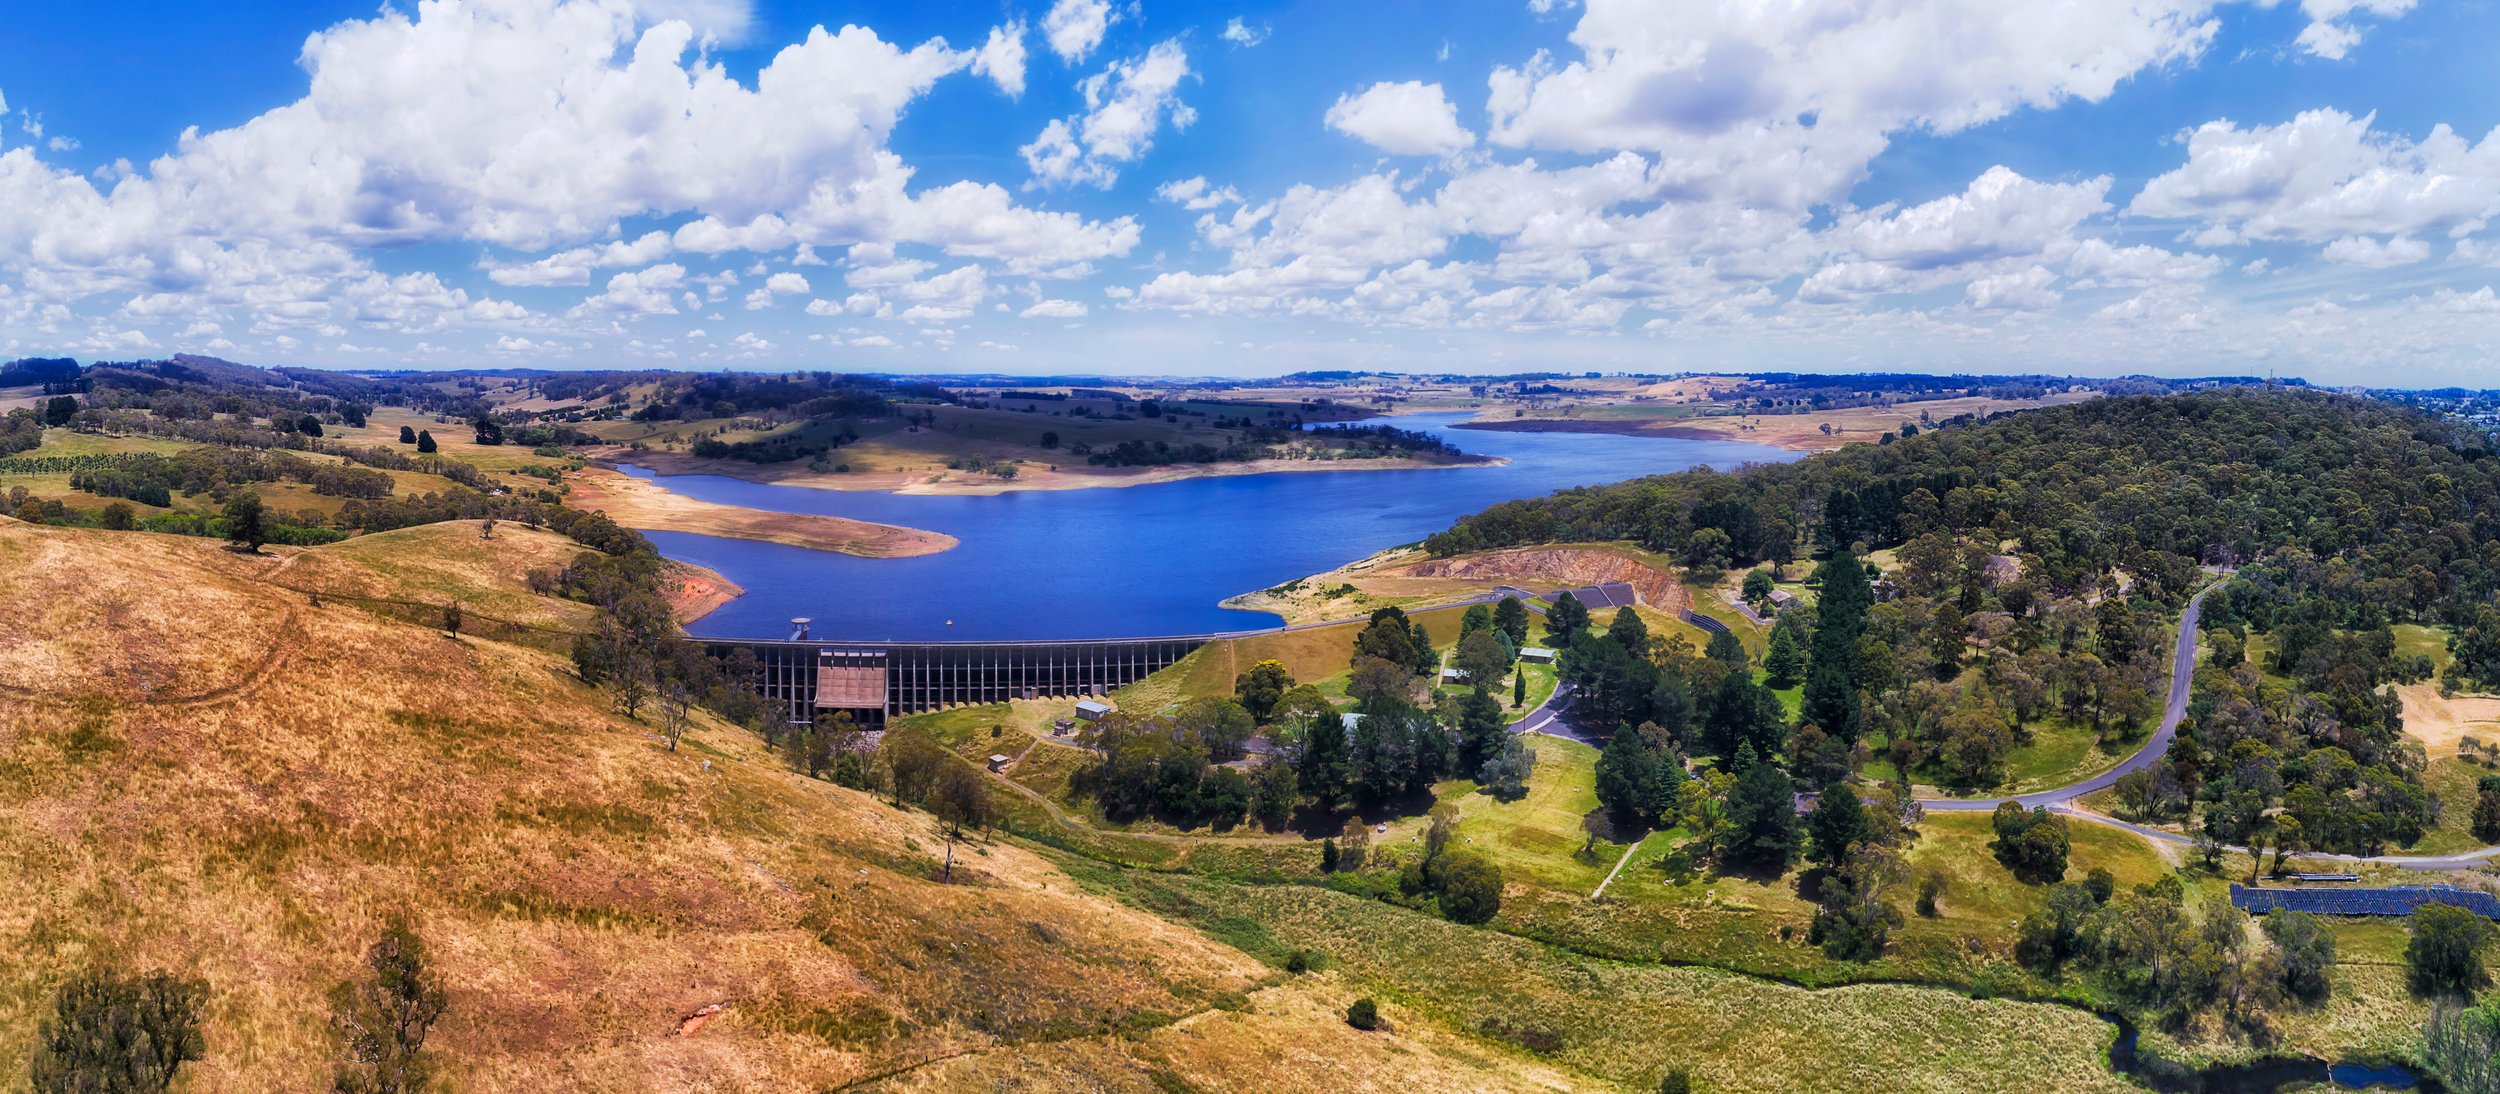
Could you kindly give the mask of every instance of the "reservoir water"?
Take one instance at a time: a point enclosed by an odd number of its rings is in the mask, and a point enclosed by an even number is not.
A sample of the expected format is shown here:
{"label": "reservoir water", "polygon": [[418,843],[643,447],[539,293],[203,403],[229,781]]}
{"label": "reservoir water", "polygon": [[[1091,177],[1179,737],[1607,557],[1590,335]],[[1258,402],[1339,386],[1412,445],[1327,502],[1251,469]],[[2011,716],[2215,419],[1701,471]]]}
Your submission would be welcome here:
{"label": "reservoir water", "polygon": [[762,484],[718,476],[664,476],[666,488],[702,500],[771,511],[831,515],[941,531],[961,540],[954,550],[912,559],[869,559],[760,542],[660,531],[646,533],[664,555],[715,570],[749,592],[688,628],[702,637],[783,637],[793,616],[813,617],[816,637],[851,640],[1001,640],[1172,635],[1273,627],[1276,616],[1220,608],[1224,598],[1324,571],[1382,549],[1416,541],[1494,503],[1704,465],[1721,468],[1797,459],[1802,454],[1744,442],[1612,434],[1503,432],[1452,428],[1464,413],[1397,416],[1390,423],[1439,435],[1468,452],[1506,457],[1507,464],[1398,471],[1301,472],[1209,477],[1129,487],[962,496],[897,495]]}

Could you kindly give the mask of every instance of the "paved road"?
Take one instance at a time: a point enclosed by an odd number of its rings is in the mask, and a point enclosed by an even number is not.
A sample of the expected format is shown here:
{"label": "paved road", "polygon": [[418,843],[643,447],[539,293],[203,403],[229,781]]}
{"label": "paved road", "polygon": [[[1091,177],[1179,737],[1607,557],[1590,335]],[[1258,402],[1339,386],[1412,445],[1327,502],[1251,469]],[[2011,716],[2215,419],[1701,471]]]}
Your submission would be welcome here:
{"label": "paved road", "polygon": [[2007,797],[1971,799],[1919,799],[1926,809],[1942,811],[1992,811],[2002,802],[2013,801],[2025,807],[2060,806],[2113,785],[2122,776],[2151,766],[2163,758],[2182,720],[2190,697],[2203,597],[2222,584],[2218,582],[2193,596],[2181,616],[2174,652],[2168,698],[2159,726],[2138,751],[2110,770],[2068,786]]}
{"label": "paved road", "polygon": [[[2408,870],[2437,871],[2471,869],[2485,864],[2500,853],[2500,845],[2443,856],[2388,855],[2362,856],[2309,851],[2293,852],[2292,859],[2346,863],[2386,865]],[[2179,845],[2192,845],[2193,841],[2177,833],[2151,828],[2095,813],[2077,810],[2070,806],[2051,806],[2057,810],[2074,818],[2125,830],[2153,840]],[[2228,850],[2246,853],[2246,848],[2226,844]]]}
{"label": "paved road", "polygon": [[1512,723],[1509,729],[1516,734],[1540,733],[1577,739],[1579,735],[1571,730],[1568,724],[1561,721],[1561,714],[1566,707],[1573,689],[1569,683],[1561,683],[1546,700]]}
{"label": "paved road", "polygon": [[[2190,697],[2202,600],[2220,581],[2193,597],[2182,616],[2173,656],[2172,677],[2166,708],[2157,730],[2135,754],[2107,772],[2068,786],[2009,797],[1974,799],[1920,799],[1922,806],[1931,811],[1991,811],[2004,801],[2014,801],[2028,808],[2044,806],[2076,819],[2118,828],[2150,839],[2182,846],[2194,843],[2187,836],[2124,821],[2076,807],[2075,800],[2110,786],[2126,774],[2152,766],[2162,759],[2175,736]],[[2500,855],[2500,846],[2442,856],[2392,855],[2363,856],[2317,852],[2296,852],[2295,857],[2315,861],[2378,864],[2413,870],[2437,871],[2474,868]],[[2247,848],[2231,846],[2230,850],[2247,853]]]}
{"label": "paved road", "polygon": [[[2192,597],[2181,617],[2173,654],[2170,686],[2163,715],[2155,731],[2136,752],[2108,771],[2066,786],[2011,796],[1984,798],[1918,798],[1925,810],[1946,812],[1991,811],[2008,800],[2028,808],[2045,807],[2078,820],[2115,827],[2149,839],[2180,845],[2193,844],[2187,836],[2125,821],[2079,808],[2076,800],[2112,786],[2121,777],[2161,762],[2174,738],[2191,696],[2203,599],[2222,582],[2217,582]],[[2413,870],[2436,871],[2475,868],[2500,857],[2500,845],[2444,856],[2385,855],[2363,856],[2300,851],[2295,857],[2313,861],[2378,864]],[[1513,733],[1538,733],[1587,740],[1561,717],[1569,704],[1572,687],[1564,683],[1544,702],[1511,724]],[[1800,795],[1800,808],[1811,808],[1812,796]]]}

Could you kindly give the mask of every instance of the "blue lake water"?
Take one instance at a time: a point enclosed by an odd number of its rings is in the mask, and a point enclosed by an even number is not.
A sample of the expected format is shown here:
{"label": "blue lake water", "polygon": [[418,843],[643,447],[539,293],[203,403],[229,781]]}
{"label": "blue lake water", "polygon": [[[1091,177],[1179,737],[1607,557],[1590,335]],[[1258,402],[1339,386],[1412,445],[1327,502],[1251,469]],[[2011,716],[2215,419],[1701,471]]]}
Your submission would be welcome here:
{"label": "blue lake water", "polygon": [[1468,452],[1507,457],[1509,464],[1396,471],[1301,472],[1200,478],[1132,487],[958,496],[897,495],[762,484],[715,476],[665,476],[664,486],[697,499],[770,511],[832,515],[945,532],[962,541],[954,550],[913,559],[867,559],[769,543],[669,532],[645,533],[666,556],[714,569],[749,592],[688,628],[702,637],[783,637],[793,616],[813,617],[815,637],[854,640],[1001,640],[1172,635],[1272,627],[1276,616],[1220,608],[1224,598],[1334,568],[1381,549],[1417,541],[1492,503],[1704,465],[1719,467],[1796,459],[1800,454],[1751,443],[1584,433],[1516,433],[1451,428],[1464,414],[1402,415],[1391,423],[1440,435]]}

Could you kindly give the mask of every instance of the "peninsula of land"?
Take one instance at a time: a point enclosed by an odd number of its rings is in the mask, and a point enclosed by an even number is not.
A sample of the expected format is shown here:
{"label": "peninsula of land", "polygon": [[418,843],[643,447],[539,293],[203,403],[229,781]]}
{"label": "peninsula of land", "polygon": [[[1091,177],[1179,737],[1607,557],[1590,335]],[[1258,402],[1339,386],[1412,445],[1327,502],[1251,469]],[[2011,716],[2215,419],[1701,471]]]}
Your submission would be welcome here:
{"label": "peninsula of land", "polygon": [[606,468],[590,467],[568,474],[568,505],[604,513],[621,525],[640,530],[672,531],[767,542],[873,558],[913,557],[938,553],[958,545],[955,537],[936,532],[832,516],[780,513],[701,501]]}

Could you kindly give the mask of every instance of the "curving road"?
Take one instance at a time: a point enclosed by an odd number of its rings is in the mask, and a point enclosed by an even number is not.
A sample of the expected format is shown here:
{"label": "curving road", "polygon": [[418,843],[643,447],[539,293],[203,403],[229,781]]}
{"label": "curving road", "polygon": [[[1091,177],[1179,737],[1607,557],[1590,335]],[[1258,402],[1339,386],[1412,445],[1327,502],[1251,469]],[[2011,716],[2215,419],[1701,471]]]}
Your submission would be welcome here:
{"label": "curving road", "polygon": [[1558,683],[1556,689],[1541,703],[1511,723],[1510,730],[1515,734],[1541,733],[1578,739],[1578,735],[1569,731],[1570,727],[1560,720],[1574,687],[1568,683]]}
{"label": "curving road", "polygon": [[[1983,798],[1916,798],[1925,810],[1953,812],[1991,811],[2008,800],[2027,808],[2044,807],[2078,820],[2115,827],[2152,840],[2187,846],[2194,842],[2184,835],[2121,820],[2076,806],[2076,800],[2112,786],[2119,778],[2160,762],[2174,740],[2191,695],[2203,599],[2231,576],[2226,570],[2221,580],[2194,594],[2183,612],[2174,646],[2170,684],[2165,708],[2157,728],[2139,749],[2111,769],[2069,785],[2017,795]],[[2500,845],[2444,856],[2394,855],[2361,856],[2320,852],[2297,852],[2295,857],[2316,861],[2378,864],[2413,870],[2436,871],[2474,868],[2500,857]],[[1544,733],[1581,739],[1562,718],[1571,690],[1564,684],[1544,702],[1511,724],[1514,733]],[[1812,807],[1812,795],[1800,795],[1800,809]],[[2229,846],[2230,850],[2247,853],[2245,847]]]}
{"label": "curving road", "polygon": [[[1918,799],[1926,809],[1942,811],[1992,811],[2001,803],[2011,801],[2028,808],[2064,806],[2078,798],[2110,787],[2122,776],[2151,766],[2164,757],[2184,716],[2190,698],[2203,598],[2223,583],[2218,581],[2195,594],[2183,612],[2176,637],[2168,698],[2158,727],[2139,750],[2108,771],[2067,786],[2013,796],[1990,798]],[[2077,813],[2090,818],[2095,814]]]}
{"label": "curving road", "polygon": [[[2045,807],[2075,819],[2118,828],[2152,840],[2187,846],[2194,842],[2184,835],[2121,820],[2074,806],[2075,800],[2113,785],[2120,777],[2160,762],[2174,739],[2190,697],[2202,603],[2205,596],[2223,583],[2219,581],[2194,595],[2183,613],[2174,650],[2169,695],[2159,727],[2138,751],[2110,770],[2068,786],[2014,796],[1977,799],[1918,799],[1925,809],[1947,811],[1993,811],[2001,802],[2012,801],[2026,807]],[[2318,861],[2388,865],[2404,869],[2432,871],[2466,869],[2481,865],[2500,855],[2500,845],[2444,856],[2393,855],[2362,856],[2321,852],[2296,852],[2295,857]],[[2249,853],[2247,848],[2227,844],[2228,850]]]}

